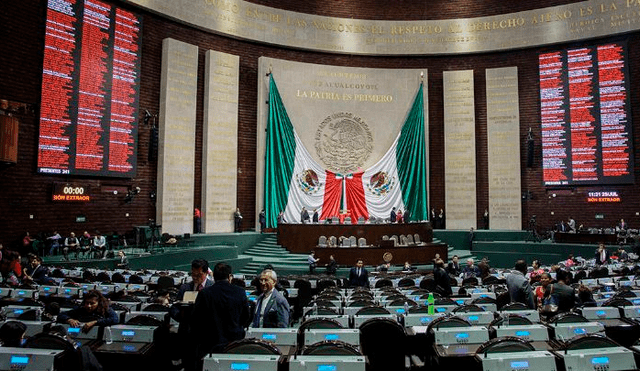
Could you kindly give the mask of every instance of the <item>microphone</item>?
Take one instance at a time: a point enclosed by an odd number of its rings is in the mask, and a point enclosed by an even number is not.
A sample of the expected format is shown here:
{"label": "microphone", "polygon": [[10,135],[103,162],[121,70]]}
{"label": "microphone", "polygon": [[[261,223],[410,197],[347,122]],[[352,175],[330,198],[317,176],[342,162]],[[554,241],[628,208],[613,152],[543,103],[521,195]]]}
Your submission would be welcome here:
{"label": "microphone", "polygon": [[145,117],[152,117],[152,116],[148,110],[145,110]]}

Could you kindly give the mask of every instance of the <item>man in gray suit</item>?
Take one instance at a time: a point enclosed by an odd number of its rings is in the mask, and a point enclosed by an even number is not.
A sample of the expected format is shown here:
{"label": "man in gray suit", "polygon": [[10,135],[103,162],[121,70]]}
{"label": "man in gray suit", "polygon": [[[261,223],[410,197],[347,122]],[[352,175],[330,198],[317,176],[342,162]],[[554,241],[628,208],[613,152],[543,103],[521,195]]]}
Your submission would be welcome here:
{"label": "man in gray suit", "polygon": [[535,309],[535,305],[533,293],[529,281],[525,276],[527,269],[527,263],[523,260],[518,260],[515,265],[515,271],[513,271],[506,277],[506,282],[510,297],[511,302],[519,302],[525,304],[530,309]]}
{"label": "man in gray suit", "polygon": [[257,299],[255,315],[251,327],[258,328],[285,328],[289,326],[290,312],[290,308],[287,299],[279,291],[275,289],[277,278],[275,271],[266,269],[260,274],[260,282],[262,293]]}

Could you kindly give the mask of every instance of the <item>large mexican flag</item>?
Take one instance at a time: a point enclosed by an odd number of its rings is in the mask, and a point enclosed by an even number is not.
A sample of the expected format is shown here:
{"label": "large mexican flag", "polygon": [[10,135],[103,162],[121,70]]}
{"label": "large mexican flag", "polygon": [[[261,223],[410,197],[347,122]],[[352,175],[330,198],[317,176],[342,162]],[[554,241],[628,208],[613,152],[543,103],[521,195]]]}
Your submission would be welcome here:
{"label": "large mexican flag", "polygon": [[409,212],[410,220],[427,220],[426,152],[423,101],[423,84],[421,83],[407,118],[391,147],[378,162],[366,170],[342,175],[325,169],[312,158],[298,137],[287,113],[272,75],[270,75],[269,92],[269,110],[266,139],[264,197],[267,227],[276,227],[278,214],[282,211],[287,222],[301,222],[301,208],[306,208],[311,216],[316,209],[322,219],[338,216],[341,211],[347,209],[354,223],[358,218],[371,219],[388,219],[392,208]]}

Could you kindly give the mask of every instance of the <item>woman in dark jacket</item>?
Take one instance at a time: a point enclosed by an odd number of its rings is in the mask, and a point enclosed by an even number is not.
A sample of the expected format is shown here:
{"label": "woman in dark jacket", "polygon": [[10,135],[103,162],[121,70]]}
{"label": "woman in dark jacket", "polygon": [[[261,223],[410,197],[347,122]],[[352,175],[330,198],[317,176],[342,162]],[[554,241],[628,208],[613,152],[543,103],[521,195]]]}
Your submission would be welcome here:
{"label": "woman in dark jacket", "polygon": [[94,326],[109,326],[118,324],[119,320],[117,315],[114,310],[109,307],[108,299],[103,296],[99,291],[92,290],[84,295],[81,306],[66,312],[62,313],[58,316],[58,322],[62,323],[66,323],[74,327],[82,327],[82,331],[86,333],[91,330]]}

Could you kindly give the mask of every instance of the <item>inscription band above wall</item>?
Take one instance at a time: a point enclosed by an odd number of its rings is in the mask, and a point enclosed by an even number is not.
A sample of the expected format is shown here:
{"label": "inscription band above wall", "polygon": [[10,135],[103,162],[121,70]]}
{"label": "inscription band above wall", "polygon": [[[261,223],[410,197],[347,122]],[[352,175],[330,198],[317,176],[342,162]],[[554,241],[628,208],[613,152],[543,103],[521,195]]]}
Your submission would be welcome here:
{"label": "inscription band above wall", "polygon": [[421,21],[385,21],[328,17],[282,10],[238,0],[124,0],[129,3],[204,30],[237,38],[294,48],[337,53],[373,55],[429,55],[479,53],[530,47],[582,40],[632,32],[640,29],[640,0],[593,0],[558,6],[494,16],[462,19]]}

